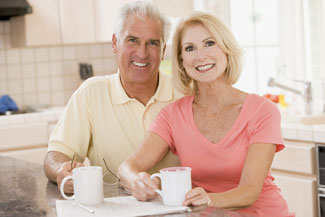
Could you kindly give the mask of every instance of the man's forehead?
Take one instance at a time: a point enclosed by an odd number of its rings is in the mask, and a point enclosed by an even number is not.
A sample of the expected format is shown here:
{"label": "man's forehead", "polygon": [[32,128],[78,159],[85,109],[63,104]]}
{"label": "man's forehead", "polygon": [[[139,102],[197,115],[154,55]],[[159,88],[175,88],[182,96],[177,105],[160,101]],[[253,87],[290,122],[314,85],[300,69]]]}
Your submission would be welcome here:
{"label": "man's forehead", "polygon": [[133,15],[130,15],[125,21],[125,23],[121,33],[122,38],[131,37],[135,37],[140,39],[149,40],[160,40],[162,37],[162,27],[159,21],[149,17],[141,17]]}

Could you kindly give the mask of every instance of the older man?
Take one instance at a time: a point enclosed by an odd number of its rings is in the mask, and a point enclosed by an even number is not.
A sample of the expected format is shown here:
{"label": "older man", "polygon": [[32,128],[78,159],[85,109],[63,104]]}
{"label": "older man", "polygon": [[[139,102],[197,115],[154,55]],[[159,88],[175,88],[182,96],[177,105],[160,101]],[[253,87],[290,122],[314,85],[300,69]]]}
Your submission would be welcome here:
{"label": "older man", "polygon": [[[71,167],[83,166],[82,162],[88,157],[91,165],[100,165],[107,172],[103,159],[107,162],[107,166],[115,173],[120,164],[138,145],[156,114],[166,105],[182,95],[173,89],[170,76],[158,72],[160,63],[163,58],[169,33],[169,22],[152,4],[145,2],[135,2],[126,5],[120,9],[119,17],[115,32],[112,38],[112,49],[116,56],[119,69],[118,73],[108,76],[91,78],[86,81],[72,96],[49,141],[48,151],[44,164],[45,173],[50,180],[60,185],[63,178],[71,174]],[[169,153],[154,169],[178,164],[178,159]],[[71,181],[65,185],[65,192],[73,192],[73,185]],[[70,161],[75,155],[75,161]]]}

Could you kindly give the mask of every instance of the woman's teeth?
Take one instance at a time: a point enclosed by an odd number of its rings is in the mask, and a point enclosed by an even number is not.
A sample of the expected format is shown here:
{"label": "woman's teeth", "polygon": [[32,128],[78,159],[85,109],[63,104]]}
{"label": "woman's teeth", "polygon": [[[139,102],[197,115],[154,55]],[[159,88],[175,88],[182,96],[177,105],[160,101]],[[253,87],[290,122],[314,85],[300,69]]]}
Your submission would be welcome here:
{"label": "woman's teeth", "polygon": [[207,64],[207,65],[196,67],[197,70],[201,71],[209,69],[213,67],[215,65],[213,64]]}
{"label": "woman's teeth", "polygon": [[137,66],[140,67],[144,67],[148,65],[150,63],[145,63],[135,62],[133,61],[132,63]]}

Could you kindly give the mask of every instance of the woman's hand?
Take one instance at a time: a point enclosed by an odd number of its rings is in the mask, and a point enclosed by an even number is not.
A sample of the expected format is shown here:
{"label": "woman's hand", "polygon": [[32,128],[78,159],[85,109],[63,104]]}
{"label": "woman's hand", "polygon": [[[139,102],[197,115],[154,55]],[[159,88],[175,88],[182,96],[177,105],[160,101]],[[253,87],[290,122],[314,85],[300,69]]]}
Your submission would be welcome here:
{"label": "woman's hand", "polygon": [[195,206],[202,205],[210,205],[211,201],[209,194],[202,188],[201,187],[197,187],[193,189],[186,193],[185,197],[185,201],[183,203],[184,206],[188,206],[191,205]]}
{"label": "woman's hand", "polygon": [[139,172],[132,186],[132,196],[141,201],[146,201],[154,198],[158,196],[158,194],[153,190],[158,189],[159,184],[159,180],[158,178],[150,179],[150,174],[149,174],[145,172]]}

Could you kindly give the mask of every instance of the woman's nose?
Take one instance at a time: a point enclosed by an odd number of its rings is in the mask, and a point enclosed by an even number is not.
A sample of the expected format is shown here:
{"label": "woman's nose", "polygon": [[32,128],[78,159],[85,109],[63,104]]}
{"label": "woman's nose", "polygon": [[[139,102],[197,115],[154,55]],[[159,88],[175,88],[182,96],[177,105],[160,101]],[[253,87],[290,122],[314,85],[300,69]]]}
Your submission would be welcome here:
{"label": "woman's nose", "polygon": [[207,55],[205,51],[203,50],[205,49],[197,49],[196,52],[196,59],[201,60],[201,59],[205,59]]}

